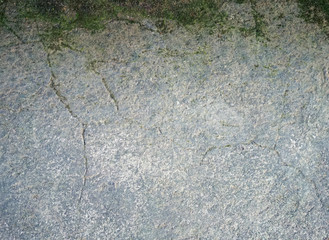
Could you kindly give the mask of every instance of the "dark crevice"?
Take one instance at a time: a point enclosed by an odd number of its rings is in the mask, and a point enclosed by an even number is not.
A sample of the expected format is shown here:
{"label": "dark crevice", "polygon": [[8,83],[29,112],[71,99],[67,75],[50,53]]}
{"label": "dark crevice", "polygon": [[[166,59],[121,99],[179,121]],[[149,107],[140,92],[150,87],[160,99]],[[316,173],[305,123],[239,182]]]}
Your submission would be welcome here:
{"label": "dark crevice", "polygon": [[22,37],[18,35],[18,34],[13,28],[9,26],[5,20],[3,20],[2,23],[6,29],[14,35],[21,43],[21,44],[25,44],[26,43],[22,38]]}
{"label": "dark crevice", "polygon": [[6,0],[2,1],[0,0],[0,27],[1,25],[3,26],[17,38],[21,43],[25,43],[25,42],[12,27],[9,26],[7,22],[8,22],[6,15],[7,2],[9,2]]}
{"label": "dark crevice", "polygon": [[205,164],[204,160],[208,154],[210,152],[217,148],[216,146],[212,146],[208,148],[202,156],[202,158],[200,164],[201,165],[205,165],[206,163]]}
{"label": "dark crevice", "polygon": [[225,144],[227,145],[217,146],[212,146],[207,149],[202,155],[202,158],[200,162],[200,165],[206,165],[210,162],[206,162],[204,161],[208,154],[214,150],[217,149],[222,149],[236,147],[241,144]]}
{"label": "dark crevice", "polygon": [[[276,143],[273,148],[271,147],[259,144],[252,140],[249,144],[253,144],[261,148],[271,150],[269,151],[274,151],[278,157],[280,161],[278,164],[282,165],[280,166],[288,167],[292,169],[302,176],[302,178],[312,186],[313,186],[315,193],[316,196],[319,200],[322,208],[325,206],[323,201],[319,193],[319,190],[315,182],[304,174],[304,172],[299,168],[288,163],[284,161],[279,151],[277,150],[276,149]],[[205,152],[208,153],[209,151]]]}
{"label": "dark crevice", "polygon": [[82,133],[81,133],[83,144],[83,148],[84,168],[83,181],[81,191],[80,189],[80,194],[78,199],[78,203],[80,204],[86,184],[88,169],[88,159],[86,155],[86,139],[85,135],[86,129],[88,126],[87,124],[83,123],[82,124]]}
{"label": "dark crevice", "polygon": [[280,154],[276,149],[276,145],[275,143],[273,147],[265,146],[267,145],[262,145],[258,143],[257,143],[253,140],[248,144],[253,144],[257,146],[258,147],[262,148],[263,149],[267,149],[271,151],[274,151],[278,157],[281,157]]}
{"label": "dark crevice", "polygon": [[67,99],[61,92],[59,88],[59,84],[56,84],[55,81],[57,78],[53,70],[52,62],[51,62],[50,58],[50,54],[45,45],[44,42],[41,41],[45,50],[47,54],[47,63],[51,73],[50,81],[49,85],[53,90],[60,101],[64,106],[66,110],[70,113],[71,116],[77,120],[81,125],[82,130],[81,134],[83,146],[83,160],[84,172],[82,178],[83,178],[82,183],[82,185],[78,199],[78,204],[80,204],[82,199],[83,194],[86,184],[87,175],[88,169],[88,159],[86,153],[86,144],[85,133],[88,126],[88,124],[83,122],[79,117],[77,114],[75,114],[71,108]]}
{"label": "dark crevice", "polygon": [[277,149],[276,151],[276,146],[275,144],[273,148],[271,147],[270,147],[259,144],[252,140],[250,143],[255,145],[261,148],[266,149],[273,151],[274,151],[281,161],[278,163],[282,166],[288,167],[292,169],[302,176],[303,179],[311,185],[313,186],[315,193],[321,204],[321,208],[325,206],[321,197],[319,193],[319,190],[314,181],[305,175],[303,171],[299,168],[288,163],[284,161],[279,151]]}
{"label": "dark crevice", "polygon": [[[325,66],[323,69],[323,80],[324,80],[322,85],[329,85],[329,75],[328,70]],[[327,86],[322,86],[325,87]]]}
{"label": "dark crevice", "polygon": [[96,70],[96,68],[95,64],[98,63],[103,62],[105,61],[99,61],[95,60],[90,62],[90,70],[94,72],[97,75],[101,77],[101,79],[102,83],[109,95],[115,106],[116,111],[119,111],[119,105],[117,99],[116,100],[115,96],[111,90],[111,89],[106,81],[104,77],[103,78],[100,72]]}
{"label": "dark crevice", "polygon": [[102,82],[104,86],[108,93],[109,93],[110,97],[114,103],[115,106],[117,111],[119,111],[119,108],[118,103],[115,97],[107,83],[105,79],[103,78],[102,77]]}
{"label": "dark crevice", "polygon": [[[47,62],[49,69],[50,67],[51,74],[49,86],[51,87],[60,101],[73,118],[77,119],[80,123],[81,121],[77,115],[77,114],[74,113],[71,108],[66,97],[62,94],[59,88],[59,84],[57,84],[55,83],[56,77],[52,68],[52,64],[50,58],[50,54],[51,53],[47,52]],[[42,43],[43,45],[43,42]]]}
{"label": "dark crevice", "polygon": [[63,104],[72,117],[78,119],[80,121],[77,115],[71,109],[66,97],[65,96],[61,94],[61,92],[58,87],[60,85],[56,85],[55,83],[55,79],[53,73],[50,75],[52,75],[50,81],[50,86],[54,91],[57,96],[62,104]]}
{"label": "dark crevice", "polygon": [[280,164],[281,165],[285,167],[291,168],[292,169],[297,173],[308,183],[313,187],[315,194],[319,201],[321,205],[321,207],[322,209],[325,205],[319,193],[319,190],[315,182],[311,179],[305,175],[305,174],[300,168],[286,162],[285,162],[281,156],[281,155],[277,150],[278,154],[278,155],[281,161]]}
{"label": "dark crevice", "polygon": [[325,81],[328,81],[329,79],[329,75],[327,70],[324,66],[323,71],[323,73]]}
{"label": "dark crevice", "polygon": [[20,46],[26,44],[30,44],[39,43],[42,41],[38,40],[34,40],[32,41],[27,41],[19,43],[10,43],[6,45],[0,46],[0,49],[5,48],[15,47]]}

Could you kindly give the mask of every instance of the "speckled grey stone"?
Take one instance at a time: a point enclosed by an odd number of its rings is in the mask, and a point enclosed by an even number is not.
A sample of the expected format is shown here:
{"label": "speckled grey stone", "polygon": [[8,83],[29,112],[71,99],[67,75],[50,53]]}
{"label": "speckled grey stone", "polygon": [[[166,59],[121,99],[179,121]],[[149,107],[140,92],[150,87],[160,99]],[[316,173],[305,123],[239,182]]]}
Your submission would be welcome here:
{"label": "speckled grey stone", "polygon": [[[246,36],[232,29],[224,35],[222,30],[209,35],[201,30],[190,31],[177,27],[171,33],[162,33],[153,28],[144,26],[147,22],[129,24],[124,21],[111,21],[103,32],[93,34],[81,29],[72,30],[69,34],[71,47],[55,51],[47,50],[29,28],[17,29],[19,34],[29,33],[26,42],[16,42],[14,33],[1,28],[0,63],[0,125],[0,239],[316,239],[325,240],[329,238],[329,124],[329,41],[320,29],[299,19],[296,4],[277,1],[264,1],[253,7],[264,14],[266,40],[256,39],[255,34]],[[252,6],[225,2],[222,8],[229,13],[228,26],[253,27]],[[277,18],[282,12],[285,18]]]}

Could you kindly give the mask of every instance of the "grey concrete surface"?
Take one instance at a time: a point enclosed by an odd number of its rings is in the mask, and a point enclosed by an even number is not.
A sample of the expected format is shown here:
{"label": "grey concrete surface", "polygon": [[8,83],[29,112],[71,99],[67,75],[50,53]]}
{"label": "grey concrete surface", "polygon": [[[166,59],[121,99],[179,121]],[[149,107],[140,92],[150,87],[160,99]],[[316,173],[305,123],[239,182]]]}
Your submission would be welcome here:
{"label": "grey concrete surface", "polygon": [[[158,33],[155,28],[146,28],[139,24],[129,24],[123,21],[111,21],[103,32],[93,34],[80,28],[69,32],[71,49],[65,44],[57,51],[49,50],[39,37],[42,27],[36,22],[27,22],[24,28],[14,29],[17,36],[6,28],[1,28],[0,55],[0,124],[0,239],[318,239],[329,240],[329,40],[316,25],[308,24],[299,18],[296,4],[273,1],[264,1],[256,7],[265,16],[267,40],[259,41],[254,34],[246,36],[233,29],[223,35],[220,31],[210,35],[201,31],[190,31],[177,27],[170,33]],[[250,6],[228,3],[223,6],[230,16],[229,23],[237,28],[253,25]]]}

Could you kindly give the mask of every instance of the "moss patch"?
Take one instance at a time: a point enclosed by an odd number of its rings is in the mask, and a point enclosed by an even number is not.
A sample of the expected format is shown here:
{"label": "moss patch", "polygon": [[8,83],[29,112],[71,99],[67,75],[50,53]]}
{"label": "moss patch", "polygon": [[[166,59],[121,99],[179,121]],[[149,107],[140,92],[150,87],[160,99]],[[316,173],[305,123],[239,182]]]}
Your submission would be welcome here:
{"label": "moss patch", "polygon": [[[305,20],[309,22],[318,24],[321,27],[328,26],[329,22],[329,1],[327,0],[298,0],[299,6],[301,10],[301,15]],[[326,34],[329,38],[329,30],[326,30]]]}
{"label": "moss patch", "polygon": [[7,1],[8,0],[0,0],[0,26],[4,25],[5,21],[5,12]]}
{"label": "moss patch", "polygon": [[122,13],[132,15],[140,15],[146,17],[152,17],[168,19],[176,21],[184,26],[188,25],[199,24],[203,26],[210,27],[214,26],[225,21],[226,14],[220,10],[221,1],[215,0],[166,0],[162,1],[148,0],[127,0],[123,1],[113,0],[50,0],[46,1],[42,0],[16,0],[23,10],[23,15],[30,17],[36,16],[50,19],[52,21],[57,19],[63,21],[65,16],[74,20],[74,23],[86,28],[91,29],[98,28],[102,20],[116,17],[118,13]]}
{"label": "moss patch", "polygon": [[[67,32],[77,27],[87,29],[96,32],[105,28],[106,20],[119,18],[123,18],[119,16],[130,16],[125,19],[131,21],[136,21],[133,19],[150,18],[158,18],[155,22],[159,32],[164,33],[170,31],[168,27],[168,21],[174,21],[183,26],[196,25],[209,29],[210,34],[214,29],[220,29],[225,32],[227,28],[228,14],[221,10],[221,6],[224,0],[165,0],[161,1],[155,0],[46,0],[13,0],[19,9],[21,17],[46,21],[50,27],[42,36],[48,47],[55,48],[59,46],[53,43],[59,39],[64,39]],[[326,0],[297,0],[302,11],[302,15],[306,20],[323,25],[327,24],[329,20],[329,2]],[[251,29],[240,29],[243,35],[249,35],[255,32],[257,39],[261,41],[268,40],[265,35],[266,27],[263,16],[258,12],[255,6],[255,0],[230,0],[240,4],[247,3],[251,3],[252,7],[252,12],[255,23],[255,28]],[[7,26],[6,23],[5,7],[8,0],[0,0],[0,24]]]}
{"label": "moss patch", "polygon": [[298,0],[300,8],[301,8],[302,12],[302,16],[307,20],[315,23],[322,24],[329,23],[329,1],[327,0]]}

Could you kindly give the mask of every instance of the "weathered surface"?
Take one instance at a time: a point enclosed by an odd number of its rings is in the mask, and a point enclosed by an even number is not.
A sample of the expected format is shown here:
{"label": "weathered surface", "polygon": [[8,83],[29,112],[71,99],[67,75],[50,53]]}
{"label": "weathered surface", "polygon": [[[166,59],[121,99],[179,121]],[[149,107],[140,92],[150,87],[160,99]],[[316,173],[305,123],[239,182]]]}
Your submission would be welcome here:
{"label": "weathered surface", "polygon": [[[296,17],[296,5],[276,4],[274,14],[271,8],[275,3],[269,2],[252,7],[247,5],[227,4],[223,6],[232,16],[230,24],[242,27],[252,26],[252,12],[256,9],[263,13],[267,24],[263,31],[269,40],[257,41],[254,34],[246,37],[234,31],[224,34],[197,34],[178,28],[171,33],[161,34],[134,24],[117,21],[110,22],[103,33],[92,34],[79,29],[70,32],[73,48],[64,48],[60,51],[47,50],[34,31],[35,26],[27,26],[27,40],[22,42],[8,29],[1,29],[0,64],[1,103],[0,156],[0,239],[328,239],[329,205],[329,43],[324,34],[313,25],[309,25]],[[24,28],[16,32],[24,36]]]}

